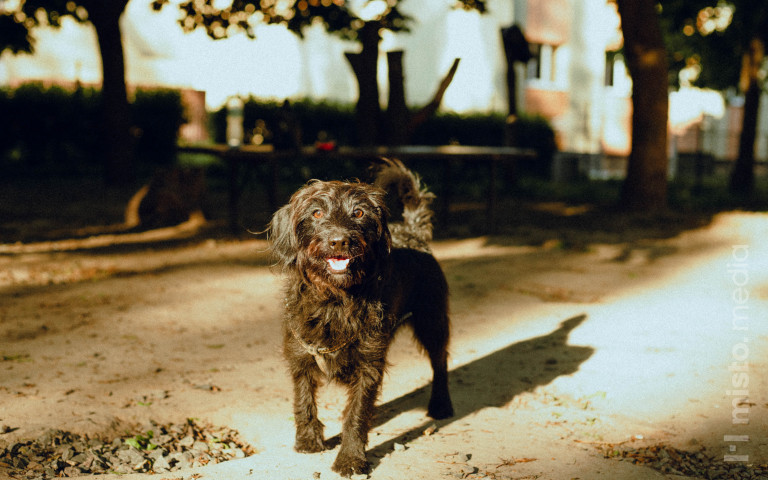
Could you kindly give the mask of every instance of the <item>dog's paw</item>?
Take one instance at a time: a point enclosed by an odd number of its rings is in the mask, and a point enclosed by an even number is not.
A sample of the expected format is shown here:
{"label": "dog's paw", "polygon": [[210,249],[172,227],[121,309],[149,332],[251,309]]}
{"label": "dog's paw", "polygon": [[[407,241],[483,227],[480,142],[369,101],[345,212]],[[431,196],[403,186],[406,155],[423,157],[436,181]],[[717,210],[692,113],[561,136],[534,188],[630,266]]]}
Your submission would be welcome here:
{"label": "dog's paw", "polygon": [[301,436],[297,436],[296,441],[294,447],[295,451],[302,453],[316,453],[321,452],[325,450],[325,444],[323,438],[315,435]]}
{"label": "dog's paw", "polygon": [[364,456],[362,457],[353,456],[344,454],[344,452],[340,452],[332,466],[332,470],[342,476],[347,477],[358,474],[366,474],[370,473],[370,466]]}

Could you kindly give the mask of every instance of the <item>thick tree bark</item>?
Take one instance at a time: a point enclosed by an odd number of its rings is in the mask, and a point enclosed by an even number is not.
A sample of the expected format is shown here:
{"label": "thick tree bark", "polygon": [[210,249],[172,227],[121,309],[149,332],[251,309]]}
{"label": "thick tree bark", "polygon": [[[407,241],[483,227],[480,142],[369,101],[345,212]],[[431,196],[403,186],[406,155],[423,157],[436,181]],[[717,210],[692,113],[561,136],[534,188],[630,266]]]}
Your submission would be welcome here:
{"label": "thick tree bark", "polygon": [[447,89],[454,77],[458,67],[460,59],[455,59],[449,71],[439,84],[431,101],[413,114],[407,107],[404,85],[404,77],[402,63],[403,51],[398,51],[388,52],[389,84],[389,97],[387,109],[387,144],[392,145],[403,145],[409,143],[416,130],[438,110]]}
{"label": "thick tree bark", "polygon": [[102,108],[103,122],[99,134],[101,154],[105,163],[105,178],[108,184],[128,184],[135,179],[133,151],[133,140],[130,133],[131,119],[125,77],[124,53],[119,20],[129,0],[94,1],[82,2],[89,12],[89,17],[96,31],[101,55],[103,76],[102,93]]}
{"label": "thick tree bark", "polygon": [[758,75],[764,56],[764,44],[760,39],[756,38],[751,41],[749,50],[744,56],[742,62],[742,72],[741,87],[745,94],[745,98],[738,156],[731,173],[729,188],[731,193],[739,195],[750,195],[754,189],[755,146],[757,135],[757,129],[761,91]]}
{"label": "thick tree bark", "polygon": [[621,18],[627,65],[633,81],[632,97],[633,106],[631,151],[628,164],[627,175],[622,188],[622,204],[630,210],[656,211],[666,208],[667,196],[667,170],[668,166],[667,147],[668,94],[666,54],[654,0],[618,0],[618,10]]}
{"label": "thick tree bark", "polygon": [[364,146],[371,146],[379,143],[379,128],[381,117],[381,107],[379,101],[379,92],[377,75],[378,47],[380,39],[379,32],[380,26],[378,22],[368,22],[360,29],[358,38],[362,45],[361,53],[346,53],[346,57],[352,68],[358,84],[359,94],[356,109],[356,118],[358,138],[358,144]]}
{"label": "thick tree bark", "polygon": [[409,138],[408,124],[410,119],[410,114],[406,102],[404,83],[404,77],[402,60],[404,51],[392,51],[387,53],[389,93],[386,116],[387,122],[387,131],[386,140],[389,145],[402,145],[407,143]]}

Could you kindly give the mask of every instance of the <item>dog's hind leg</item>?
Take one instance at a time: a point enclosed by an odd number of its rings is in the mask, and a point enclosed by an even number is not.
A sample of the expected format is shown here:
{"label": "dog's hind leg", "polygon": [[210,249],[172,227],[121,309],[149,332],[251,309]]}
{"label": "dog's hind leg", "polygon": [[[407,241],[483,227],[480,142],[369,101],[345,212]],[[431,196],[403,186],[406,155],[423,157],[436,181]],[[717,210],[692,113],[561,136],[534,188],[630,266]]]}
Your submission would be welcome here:
{"label": "dog's hind leg", "polygon": [[454,412],[448,388],[447,349],[447,337],[442,341],[437,341],[429,342],[425,347],[429,356],[433,372],[433,377],[431,395],[428,406],[428,415],[435,419],[444,419],[453,416]]}
{"label": "dog's hind leg", "polygon": [[430,308],[415,311],[411,322],[413,327],[416,338],[429,356],[433,372],[433,377],[431,395],[428,406],[428,415],[435,419],[444,419],[453,416],[454,412],[448,388],[448,370],[447,366],[449,333],[450,331],[449,320],[446,309],[435,308],[434,303]]}
{"label": "dog's hind leg", "polygon": [[428,407],[428,415],[435,419],[445,419],[453,416],[454,412],[448,388],[447,351],[445,347],[441,349],[428,351],[433,371],[433,377],[431,395]]}

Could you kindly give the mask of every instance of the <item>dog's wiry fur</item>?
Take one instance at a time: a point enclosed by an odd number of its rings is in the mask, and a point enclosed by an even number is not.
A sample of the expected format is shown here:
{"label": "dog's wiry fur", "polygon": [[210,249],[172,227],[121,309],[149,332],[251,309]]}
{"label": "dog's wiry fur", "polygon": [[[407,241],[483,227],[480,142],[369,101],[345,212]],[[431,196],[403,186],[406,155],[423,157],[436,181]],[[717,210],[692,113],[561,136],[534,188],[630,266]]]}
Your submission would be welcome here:
{"label": "dog's wiry fur", "polygon": [[[417,178],[397,160],[384,160],[372,185],[356,182],[311,182],[296,192],[289,203],[276,212],[268,228],[272,251],[287,277],[284,326],[284,352],[294,384],[295,449],[300,452],[317,452],[325,449],[323,425],[317,416],[316,391],[322,383],[329,380],[341,383],[348,388],[348,401],[344,413],[340,450],[333,466],[333,470],[345,476],[369,471],[365,450],[386,363],[386,354],[395,332],[403,323],[411,326],[418,341],[429,356],[434,374],[428,414],[437,419],[453,416],[447,381],[447,346],[449,337],[448,288],[442,269],[429,252],[428,242],[432,235],[430,202],[433,196],[420,186]],[[387,194],[402,218],[390,225]]]}
{"label": "dog's wiry fur", "polygon": [[432,239],[432,220],[433,212],[430,207],[435,195],[421,185],[420,179],[400,162],[396,160],[380,159],[380,163],[372,167],[374,174],[373,184],[386,192],[385,201],[390,213],[390,221],[389,226],[395,248],[407,248],[430,252],[428,244]]}

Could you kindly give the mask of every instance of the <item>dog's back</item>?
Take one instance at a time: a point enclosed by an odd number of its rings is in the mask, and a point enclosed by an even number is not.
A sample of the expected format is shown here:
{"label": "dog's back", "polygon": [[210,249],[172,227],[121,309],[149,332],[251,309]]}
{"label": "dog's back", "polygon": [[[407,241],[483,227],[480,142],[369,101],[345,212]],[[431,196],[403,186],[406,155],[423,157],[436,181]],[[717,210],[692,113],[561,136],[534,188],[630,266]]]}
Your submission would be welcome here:
{"label": "dog's back", "polygon": [[397,248],[408,248],[430,253],[429,243],[432,239],[433,232],[431,203],[434,199],[434,195],[421,185],[421,180],[400,161],[396,159],[381,158],[379,163],[373,167],[375,175],[373,184],[386,192],[386,203],[391,215],[389,225],[392,241],[392,247]]}

